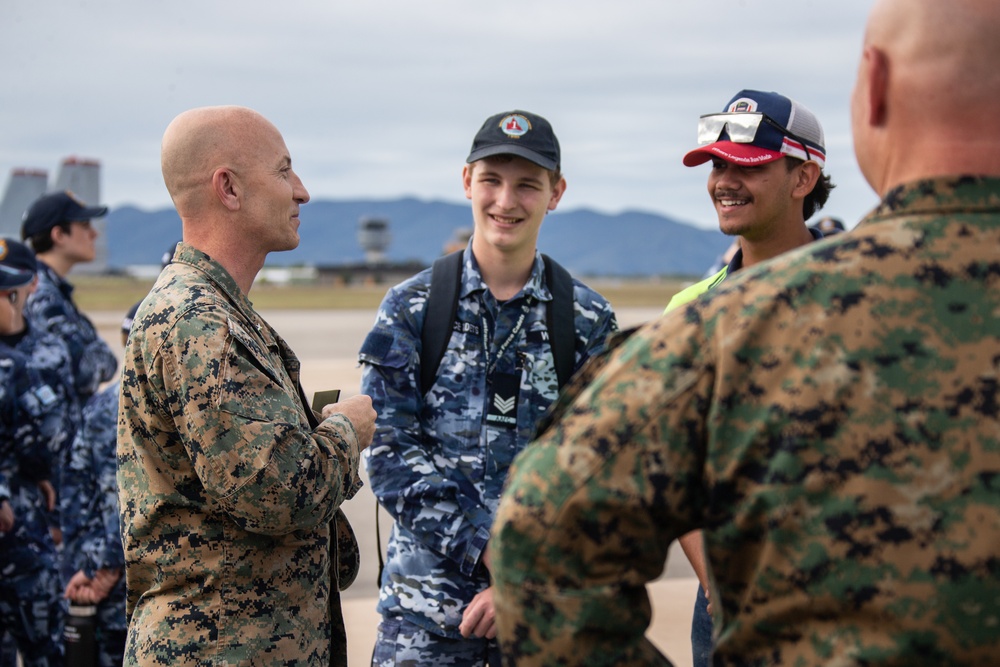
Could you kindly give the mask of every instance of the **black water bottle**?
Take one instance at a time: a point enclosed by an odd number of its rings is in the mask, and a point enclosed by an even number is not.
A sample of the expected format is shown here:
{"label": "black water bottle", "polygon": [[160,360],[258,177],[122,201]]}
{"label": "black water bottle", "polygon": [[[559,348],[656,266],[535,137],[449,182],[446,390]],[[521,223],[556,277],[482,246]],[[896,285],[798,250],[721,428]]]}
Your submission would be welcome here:
{"label": "black water bottle", "polygon": [[96,641],[97,607],[70,604],[64,630],[65,661],[66,667],[97,667],[97,645]]}

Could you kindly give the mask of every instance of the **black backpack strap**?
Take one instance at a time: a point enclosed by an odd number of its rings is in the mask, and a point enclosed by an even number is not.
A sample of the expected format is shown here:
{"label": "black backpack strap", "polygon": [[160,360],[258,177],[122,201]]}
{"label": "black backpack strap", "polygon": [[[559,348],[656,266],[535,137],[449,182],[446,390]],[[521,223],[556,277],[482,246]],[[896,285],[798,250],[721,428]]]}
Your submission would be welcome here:
{"label": "black backpack strap", "polygon": [[547,324],[559,387],[564,387],[573,374],[575,362],[575,348],[576,338],[575,331],[574,290],[572,277],[566,269],[543,253],[546,283],[554,298],[547,312]]}
{"label": "black backpack strap", "polygon": [[436,260],[432,267],[431,283],[425,307],[424,323],[421,334],[420,369],[420,389],[422,394],[426,394],[432,386],[452,332],[456,316],[463,264],[464,251],[457,251]]}

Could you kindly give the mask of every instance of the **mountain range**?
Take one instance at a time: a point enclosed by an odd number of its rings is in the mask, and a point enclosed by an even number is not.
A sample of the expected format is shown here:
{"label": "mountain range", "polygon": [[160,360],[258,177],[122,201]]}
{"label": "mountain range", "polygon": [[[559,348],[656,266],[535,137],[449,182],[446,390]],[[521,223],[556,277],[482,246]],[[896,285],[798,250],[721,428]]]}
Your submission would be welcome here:
{"label": "mountain range", "polygon": [[[706,230],[658,214],[635,211],[607,214],[585,208],[550,214],[540,229],[539,250],[551,255],[573,273],[583,276],[701,276],[729,244],[730,239],[717,230]],[[300,246],[291,252],[273,253],[268,257],[268,266],[359,264],[366,256],[358,241],[359,222],[367,217],[388,221],[391,238],[384,256],[388,262],[415,261],[428,264],[441,255],[443,247],[454,238],[457,230],[473,226],[469,204],[402,198],[387,200],[332,200],[310,202],[301,212]],[[132,265],[159,264],[163,253],[181,238],[180,220],[173,208],[149,211],[129,206],[114,208],[107,217],[108,266],[116,270]]]}

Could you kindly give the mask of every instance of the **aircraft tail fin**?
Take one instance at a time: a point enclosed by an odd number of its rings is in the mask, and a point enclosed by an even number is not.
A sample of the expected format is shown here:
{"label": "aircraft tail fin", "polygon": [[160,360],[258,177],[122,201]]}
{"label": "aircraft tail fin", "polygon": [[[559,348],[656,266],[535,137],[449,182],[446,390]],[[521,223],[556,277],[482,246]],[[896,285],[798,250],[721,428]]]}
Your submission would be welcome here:
{"label": "aircraft tail fin", "polygon": [[14,168],[11,172],[3,197],[0,201],[0,236],[13,238],[19,240],[23,214],[32,203],[46,192],[48,179],[46,170],[34,169]]}

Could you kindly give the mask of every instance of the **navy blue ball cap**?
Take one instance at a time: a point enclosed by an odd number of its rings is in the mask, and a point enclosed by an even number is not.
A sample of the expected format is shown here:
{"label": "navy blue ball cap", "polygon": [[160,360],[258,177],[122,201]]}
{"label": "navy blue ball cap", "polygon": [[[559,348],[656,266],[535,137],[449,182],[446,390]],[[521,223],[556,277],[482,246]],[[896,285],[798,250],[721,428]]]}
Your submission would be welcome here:
{"label": "navy blue ball cap", "polygon": [[560,165],[560,148],[559,143],[549,122],[545,118],[525,111],[515,110],[497,114],[487,119],[475,136],[470,153],[465,162],[470,163],[489,157],[499,155],[514,155],[528,160],[550,171],[558,169]]}
{"label": "navy blue ball cap", "polygon": [[22,222],[21,235],[22,239],[27,239],[44,232],[63,222],[84,221],[102,217],[107,214],[108,210],[107,206],[88,206],[69,191],[64,191],[44,195],[33,203],[25,213]]}
{"label": "navy blue ball cap", "polygon": [[31,283],[37,273],[37,263],[34,252],[27,246],[13,239],[3,238],[0,242],[0,289],[11,289],[23,286]]}
{"label": "navy blue ball cap", "polygon": [[827,216],[822,218],[810,227],[822,233],[824,237],[846,232],[846,228],[843,222],[839,219],[831,216]]}

